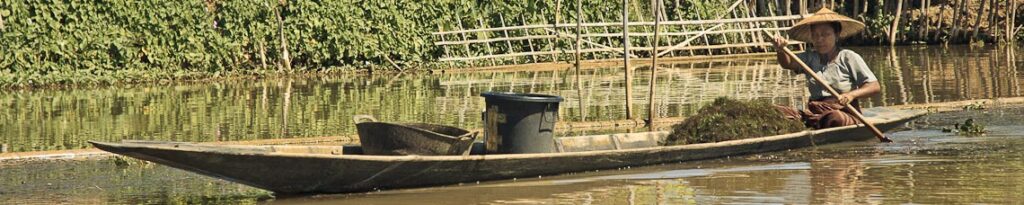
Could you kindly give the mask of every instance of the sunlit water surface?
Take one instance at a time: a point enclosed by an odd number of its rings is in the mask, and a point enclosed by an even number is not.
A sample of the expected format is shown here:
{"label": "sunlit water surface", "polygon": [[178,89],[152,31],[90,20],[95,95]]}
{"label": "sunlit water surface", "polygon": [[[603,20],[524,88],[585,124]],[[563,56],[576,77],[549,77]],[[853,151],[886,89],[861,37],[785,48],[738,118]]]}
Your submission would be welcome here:
{"label": "sunlit water surface", "polygon": [[[914,122],[909,130],[892,133],[893,145],[870,142],[849,143],[724,159],[549,177],[436,188],[389,191],[361,194],[276,198],[270,193],[246,186],[200,176],[159,165],[146,164],[116,165],[115,159],[25,163],[0,166],[0,203],[238,203],[242,202],[399,204],[418,203],[569,203],[621,204],[626,203],[806,203],[842,202],[849,203],[1009,203],[1022,200],[1020,193],[1024,193],[1024,117],[1023,108],[994,108],[988,110],[933,114]],[[385,121],[413,121],[446,124],[469,128],[479,127],[483,99],[477,95],[485,90],[557,94],[565,97],[560,112],[561,121],[598,121],[624,118],[622,68],[583,69],[583,91],[574,90],[573,72],[565,69],[543,69],[535,71],[462,73],[388,76],[340,76],[312,79],[284,79],[212,84],[48,91],[5,91],[0,97],[0,143],[6,144],[9,151],[31,151],[87,148],[86,140],[144,139],[186,141],[223,141],[353,135],[352,114],[373,114]],[[1013,50],[1003,48],[933,47],[902,47],[891,51],[887,48],[852,48],[860,53],[883,82],[884,92],[864,104],[872,106],[941,102],[983,98],[1022,96],[1022,72]],[[711,62],[666,64],[658,71],[658,117],[688,116],[701,105],[719,96],[767,100],[780,104],[797,106],[806,99],[802,78],[781,70],[769,59],[734,59]],[[971,117],[987,125],[990,132],[984,136],[966,137],[939,131]],[[636,111],[646,110],[647,67],[641,67],[634,82]]]}

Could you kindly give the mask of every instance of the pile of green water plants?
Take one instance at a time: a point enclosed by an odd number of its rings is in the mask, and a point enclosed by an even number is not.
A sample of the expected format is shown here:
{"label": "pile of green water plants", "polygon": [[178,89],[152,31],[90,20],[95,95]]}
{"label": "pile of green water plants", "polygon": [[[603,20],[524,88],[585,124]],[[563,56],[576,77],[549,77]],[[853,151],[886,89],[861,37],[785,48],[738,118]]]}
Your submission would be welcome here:
{"label": "pile of green water plants", "polygon": [[964,123],[957,123],[951,128],[944,128],[942,132],[949,132],[956,133],[960,135],[971,136],[982,135],[987,132],[984,125],[975,122],[973,118],[967,118]]}
{"label": "pile of green water plants", "polygon": [[712,103],[700,109],[698,113],[677,124],[672,127],[672,132],[662,144],[667,145],[696,144],[775,135],[797,132],[807,129],[802,123],[796,120],[786,120],[781,113],[772,104],[762,101],[741,101],[723,97],[717,99]]}

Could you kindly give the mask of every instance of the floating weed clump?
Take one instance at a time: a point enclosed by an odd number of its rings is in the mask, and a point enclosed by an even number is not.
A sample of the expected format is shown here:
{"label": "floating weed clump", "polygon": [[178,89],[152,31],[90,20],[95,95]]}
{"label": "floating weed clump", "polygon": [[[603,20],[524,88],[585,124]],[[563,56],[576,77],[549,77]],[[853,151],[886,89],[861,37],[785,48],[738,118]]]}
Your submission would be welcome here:
{"label": "floating weed clump", "polygon": [[723,97],[717,99],[711,104],[700,109],[696,115],[687,118],[684,122],[674,125],[671,133],[662,144],[667,145],[674,145],[704,143],[776,135],[801,131],[806,128],[801,122],[794,120],[786,120],[781,113],[772,104],[761,101],[739,101]]}
{"label": "floating weed clump", "polygon": [[957,123],[951,128],[944,128],[942,132],[951,132],[956,133],[962,135],[969,135],[967,136],[980,135],[986,133],[985,126],[978,123],[975,123],[973,119],[969,117],[963,124]]}
{"label": "floating weed clump", "polygon": [[962,108],[964,111],[977,110],[984,110],[985,108],[985,103],[981,102],[976,102],[971,104],[962,106]]}
{"label": "floating weed clump", "polygon": [[112,160],[115,166],[119,168],[125,168],[135,166],[150,167],[152,162],[132,158],[128,157],[118,156],[113,156]]}

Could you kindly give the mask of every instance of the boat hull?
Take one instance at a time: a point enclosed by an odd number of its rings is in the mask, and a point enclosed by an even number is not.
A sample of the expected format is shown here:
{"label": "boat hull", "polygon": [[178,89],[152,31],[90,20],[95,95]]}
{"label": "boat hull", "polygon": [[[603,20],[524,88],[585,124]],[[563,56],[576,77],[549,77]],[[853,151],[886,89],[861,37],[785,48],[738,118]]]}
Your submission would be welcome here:
{"label": "boat hull", "polygon": [[[617,143],[614,149],[583,151],[553,153],[450,156],[390,156],[347,154],[343,147],[335,146],[242,146],[155,142],[130,142],[114,143],[92,142],[96,147],[106,151],[154,162],[283,194],[328,193],[340,193],[361,192],[384,189],[411,188],[523,177],[532,177],[565,173],[707,159],[783,150],[848,141],[861,141],[874,139],[873,135],[861,125],[854,125],[773,136],[711,143],[671,146],[650,146],[638,148],[623,147]],[[883,131],[896,128],[926,112],[922,111],[897,110],[866,115]],[[623,138],[656,140],[663,139],[669,132],[650,132],[610,135],[606,136]],[[595,136],[565,138],[562,142],[568,146],[587,144],[581,147],[600,147],[584,143]]]}

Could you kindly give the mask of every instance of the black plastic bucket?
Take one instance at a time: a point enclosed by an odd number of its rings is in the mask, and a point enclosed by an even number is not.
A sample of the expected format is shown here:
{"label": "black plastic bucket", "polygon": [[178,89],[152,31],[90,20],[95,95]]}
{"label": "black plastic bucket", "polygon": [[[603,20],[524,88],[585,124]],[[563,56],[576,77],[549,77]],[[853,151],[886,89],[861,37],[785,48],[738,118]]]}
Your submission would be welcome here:
{"label": "black plastic bucket", "polygon": [[486,104],[485,112],[483,113],[485,144],[488,153],[546,153],[555,152],[555,146],[553,138],[554,127],[557,120],[559,103],[563,100],[560,96],[503,92],[485,92],[480,95],[485,98]]}

